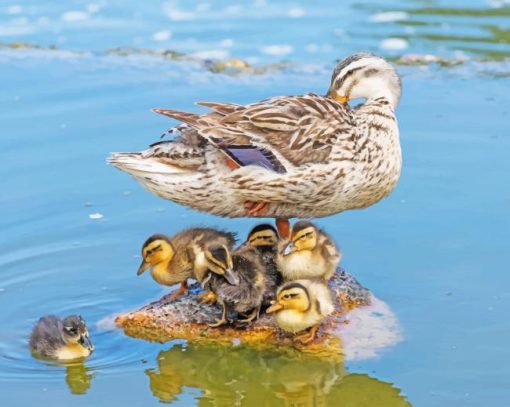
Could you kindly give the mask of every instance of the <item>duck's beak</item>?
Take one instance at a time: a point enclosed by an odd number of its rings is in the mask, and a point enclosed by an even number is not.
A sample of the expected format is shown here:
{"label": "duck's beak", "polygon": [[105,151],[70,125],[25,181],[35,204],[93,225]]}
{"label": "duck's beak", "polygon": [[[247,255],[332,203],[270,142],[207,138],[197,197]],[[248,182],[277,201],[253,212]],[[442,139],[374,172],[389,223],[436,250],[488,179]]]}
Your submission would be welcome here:
{"label": "duck's beak", "polygon": [[282,253],[285,256],[287,256],[291,254],[291,253],[295,251],[295,246],[293,242],[292,241],[288,243],[288,244],[284,249]]}
{"label": "duck's beak", "polygon": [[93,345],[87,332],[82,334],[81,335],[79,341],[80,344],[89,350],[92,351],[94,350],[94,345]]}
{"label": "duck's beak", "polygon": [[137,275],[140,275],[144,273],[151,265],[144,260],[146,259],[143,259],[137,271]]}
{"label": "duck's beak", "polygon": [[240,282],[239,276],[230,268],[227,268],[225,271],[224,276],[226,279],[231,285],[238,286]]}
{"label": "duck's beak", "polygon": [[330,89],[327,94],[328,97],[332,98],[341,103],[347,103],[349,100],[349,98],[345,96],[341,95],[340,95],[334,90]]}
{"label": "duck's beak", "polygon": [[283,309],[283,306],[275,301],[271,301],[271,305],[272,304],[268,309],[267,307],[266,313],[273,313],[279,311]]}

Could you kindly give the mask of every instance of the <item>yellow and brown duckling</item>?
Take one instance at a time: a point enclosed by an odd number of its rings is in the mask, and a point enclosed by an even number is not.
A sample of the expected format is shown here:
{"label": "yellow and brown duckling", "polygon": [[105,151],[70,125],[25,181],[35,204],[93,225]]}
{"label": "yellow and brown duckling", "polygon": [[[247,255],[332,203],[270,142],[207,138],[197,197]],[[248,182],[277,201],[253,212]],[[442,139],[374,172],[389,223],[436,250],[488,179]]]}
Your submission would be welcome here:
{"label": "yellow and brown duckling", "polygon": [[260,255],[263,265],[265,269],[268,282],[266,291],[264,295],[264,305],[269,305],[270,301],[274,300],[277,287],[283,282],[283,278],[276,265],[276,257],[278,248],[279,236],[276,228],[269,224],[259,224],[250,231],[243,246],[251,247],[256,249]]}
{"label": "yellow and brown duckling", "polygon": [[208,268],[204,253],[204,247],[212,242],[231,248],[235,242],[235,234],[216,230],[211,228],[190,228],[170,237],[160,234],[151,235],[142,246],[142,262],[136,274],[140,275],[150,267],[153,279],[159,284],[169,286],[180,283],[180,288],[171,296],[170,300],[174,300],[179,296],[187,293],[187,282],[188,278],[198,279],[197,274],[204,274]]}
{"label": "yellow and brown duckling", "polygon": [[283,330],[294,333],[298,333],[310,329],[310,333],[299,335],[296,339],[304,343],[310,343],[315,337],[316,332],[323,319],[334,312],[334,305],[331,292],[326,282],[319,280],[313,280],[303,279],[288,282],[283,284],[277,291],[276,300],[266,311],[268,313],[276,313],[275,318],[278,325]]}
{"label": "yellow and brown duckling", "polygon": [[210,244],[204,253],[209,263],[209,271],[201,281],[202,287],[213,292],[216,296],[218,302],[222,307],[222,317],[210,326],[216,327],[226,324],[229,310],[233,311],[246,317],[237,321],[244,323],[249,323],[258,318],[267,287],[267,279],[264,267],[257,251],[249,246],[241,247],[232,253],[226,245]]}
{"label": "yellow and brown duckling", "polygon": [[328,280],[333,276],[341,258],[341,253],[331,238],[323,231],[319,229],[312,223],[308,221],[299,221],[292,228],[289,240],[282,240],[279,245],[277,259],[277,266],[285,281],[290,281],[300,279],[316,278]]}
{"label": "yellow and brown duckling", "polygon": [[61,319],[53,315],[48,315],[41,318],[36,324],[30,336],[29,346],[34,354],[47,358],[62,360],[69,360],[87,357],[92,353],[94,347],[90,339],[86,325],[81,316],[73,315]]}

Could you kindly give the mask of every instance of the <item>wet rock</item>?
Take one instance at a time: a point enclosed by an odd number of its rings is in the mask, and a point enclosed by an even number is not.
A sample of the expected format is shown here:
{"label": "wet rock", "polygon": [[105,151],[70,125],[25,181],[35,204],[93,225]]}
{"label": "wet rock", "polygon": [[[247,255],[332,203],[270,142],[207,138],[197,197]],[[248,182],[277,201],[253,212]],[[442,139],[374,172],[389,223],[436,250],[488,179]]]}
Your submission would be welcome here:
{"label": "wet rock", "polygon": [[193,285],[186,296],[182,296],[175,301],[169,302],[170,294],[137,310],[118,316],[115,321],[117,326],[123,329],[126,334],[130,336],[151,341],[163,342],[175,339],[184,339],[192,343],[208,342],[212,343],[246,344],[259,348],[268,348],[283,345],[290,350],[299,350],[319,356],[340,358],[342,353],[342,342],[339,334],[342,325],[346,322],[345,315],[351,310],[358,307],[369,305],[371,296],[369,290],[364,287],[350,274],[341,268],[330,282],[330,286],[336,298],[336,312],[322,323],[315,341],[309,345],[304,345],[294,340],[294,336],[279,329],[271,315],[263,313],[256,322],[248,326],[233,324],[218,328],[211,328],[208,324],[214,321],[221,315],[220,306],[201,303],[197,295],[201,290],[198,284]]}

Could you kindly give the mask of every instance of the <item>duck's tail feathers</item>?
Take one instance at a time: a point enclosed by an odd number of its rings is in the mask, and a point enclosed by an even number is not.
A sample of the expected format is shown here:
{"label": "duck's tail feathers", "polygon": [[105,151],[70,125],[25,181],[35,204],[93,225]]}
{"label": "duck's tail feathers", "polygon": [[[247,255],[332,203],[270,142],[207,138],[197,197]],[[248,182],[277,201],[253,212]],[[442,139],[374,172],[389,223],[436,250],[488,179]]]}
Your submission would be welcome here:
{"label": "duck's tail feathers", "polygon": [[180,174],[186,172],[185,169],[166,164],[154,158],[144,158],[141,153],[114,152],[110,154],[107,160],[107,163],[123,171],[136,176],[143,176],[148,173],[166,175]]}

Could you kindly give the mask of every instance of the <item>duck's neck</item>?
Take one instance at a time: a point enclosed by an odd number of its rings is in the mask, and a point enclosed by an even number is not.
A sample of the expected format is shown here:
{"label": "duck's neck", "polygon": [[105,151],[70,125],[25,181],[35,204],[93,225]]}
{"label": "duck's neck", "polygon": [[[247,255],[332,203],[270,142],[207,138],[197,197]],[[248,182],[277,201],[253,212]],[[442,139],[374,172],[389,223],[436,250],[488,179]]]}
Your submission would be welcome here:
{"label": "duck's neck", "polygon": [[174,276],[173,276],[169,266],[171,261],[163,261],[153,266],[152,271],[151,269],[151,274],[155,281],[163,285],[172,285],[176,283]]}

